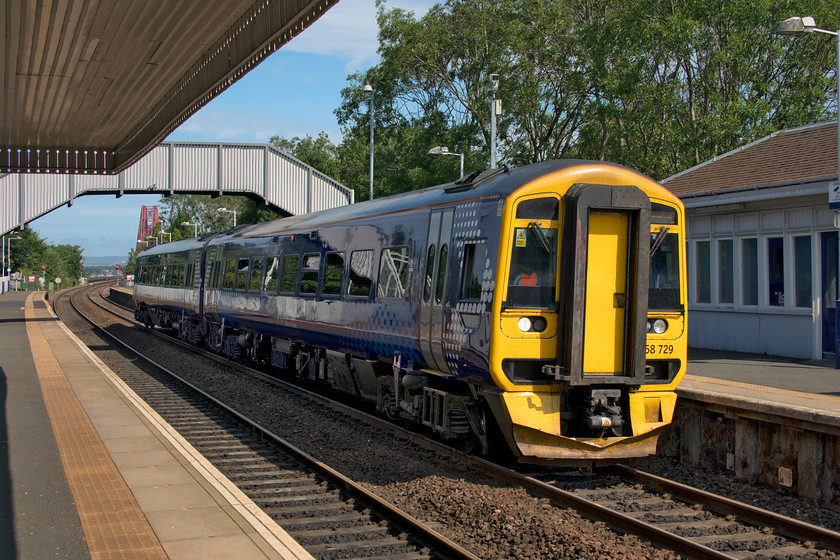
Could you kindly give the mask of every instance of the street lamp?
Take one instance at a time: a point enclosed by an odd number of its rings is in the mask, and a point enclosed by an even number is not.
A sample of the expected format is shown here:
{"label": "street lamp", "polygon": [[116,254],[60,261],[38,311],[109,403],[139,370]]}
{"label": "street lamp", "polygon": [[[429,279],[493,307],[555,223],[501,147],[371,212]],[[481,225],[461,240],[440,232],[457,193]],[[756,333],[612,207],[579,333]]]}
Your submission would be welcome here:
{"label": "street lamp", "polygon": [[448,147],[444,146],[437,146],[432,148],[428,152],[428,154],[435,155],[445,155],[460,156],[460,177],[464,176],[464,153],[456,153],[450,152]]}
{"label": "street lamp", "polygon": [[370,166],[369,173],[370,177],[369,200],[373,200],[373,183],[374,161],[374,94],[373,87],[369,84],[365,84],[362,90],[369,92],[369,100],[370,142]]}
{"label": "street lamp", "polygon": [[235,228],[237,224],[237,218],[236,220],[237,211],[235,210],[229,210],[225,207],[217,208],[217,212],[222,213],[232,213],[233,215],[233,227]]}
{"label": "street lamp", "polygon": [[[838,178],[834,183],[829,183],[829,190],[840,186],[840,30],[836,31],[825,30],[816,27],[816,23],[814,17],[791,17],[777,24],[774,33],[778,35],[798,35],[816,32],[834,36],[836,44],[836,74],[837,128],[838,152],[837,159]],[[835,347],[835,368],[840,370],[840,295],[838,295],[835,308],[836,318]],[[840,232],[838,232],[838,267],[835,278],[840,280]]]}
{"label": "street lamp", "polygon": [[148,245],[148,241],[142,239],[138,239],[137,242],[138,244],[142,243],[146,244],[147,247]]}
{"label": "street lamp", "polygon": [[192,223],[188,221],[181,222],[182,227],[183,226],[193,226],[194,228],[194,238],[197,238],[197,223]]}
{"label": "street lamp", "polygon": [[171,236],[171,232],[167,232],[163,230],[162,229],[159,233],[160,238],[160,242],[163,243],[163,235],[169,235],[169,242],[173,241],[172,240]]}

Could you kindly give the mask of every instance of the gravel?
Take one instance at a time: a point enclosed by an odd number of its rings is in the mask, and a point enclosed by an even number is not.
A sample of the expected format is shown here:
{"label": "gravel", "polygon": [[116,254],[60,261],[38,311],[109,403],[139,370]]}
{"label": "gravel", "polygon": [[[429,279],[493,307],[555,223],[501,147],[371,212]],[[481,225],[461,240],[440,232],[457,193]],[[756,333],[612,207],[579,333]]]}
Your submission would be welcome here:
{"label": "gravel", "polygon": [[[557,507],[520,489],[470,470],[456,457],[420,447],[346,415],[285,392],[264,381],[189,354],[179,348],[161,343],[139,328],[118,327],[122,338],[132,346],[148,348],[152,357],[287,440],[364,485],[483,558],[616,560],[621,559],[678,559],[676,553],[660,550],[633,536],[616,533],[602,523],[591,522],[573,511]],[[836,530],[840,529],[840,515],[775,491],[737,482],[723,473],[697,472],[660,457],[637,462],[637,468]],[[114,371],[133,366],[115,351],[99,353]],[[90,335],[90,327],[68,320],[68,326],[89,345],[102,344]],[[93,312],[97,319],[108,325],[118,320],[100,310]]]}

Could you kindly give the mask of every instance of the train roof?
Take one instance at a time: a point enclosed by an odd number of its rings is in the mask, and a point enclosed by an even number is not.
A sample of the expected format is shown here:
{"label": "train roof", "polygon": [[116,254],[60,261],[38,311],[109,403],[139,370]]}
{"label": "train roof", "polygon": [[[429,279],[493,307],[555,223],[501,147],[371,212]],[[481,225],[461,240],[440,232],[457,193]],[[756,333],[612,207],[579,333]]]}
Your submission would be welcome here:
{"label": "train roof", "polygon": [[187,251],[195,249],[201,250],[209,239],[220,234],[215,233],[211,233],[197,238],[182,240],[164,244],[157,245],[143,251],[136,256],[138,258],[166,254],[176,252]]}
{"label": "train roof", "polygon": [[236,229],[212,239],[211,244],[221,243],[238,238],[271,236],[280,233],[313,229],[336,223],[372,219],[376,217],[422,207],[431,207],[477,199],[500,198],[508,197],[521,187],[543,176],[563,169],[590,164],[624,167],[606,162],[568,159],[546,161],[512,169],[505,167],[477,172],[451,183],[431,187],[317,212],[289,217]]}
{"label": "train roof", "polygon": [[512,169],[505,167],[481,171],[466,176],[454,182],[317,212],[289,217],[252,225],[243,225],[223,233],[205,235],[201,238],[171,243],[152,248],[137,256],[143,256],[188,250],[243,238],[274,236],[281,233],[305,231],[336,223],[373,219],[377,217],[418,208],[450,204],[479,199],[506,198],[521,187],[543,176],[563,169],[592,164],[625,168],[619,165],[600,161],[567,159],[546,161]]}

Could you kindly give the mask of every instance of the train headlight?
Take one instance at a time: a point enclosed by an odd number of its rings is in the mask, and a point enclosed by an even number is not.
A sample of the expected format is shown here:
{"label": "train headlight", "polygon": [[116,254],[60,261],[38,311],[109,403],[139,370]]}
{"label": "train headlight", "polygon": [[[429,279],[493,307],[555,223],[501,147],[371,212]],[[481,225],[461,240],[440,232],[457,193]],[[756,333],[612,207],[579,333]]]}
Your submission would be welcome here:
{"label": "train headlight", "polygon": [[543,317],[538,316],[536,317],[521,317],[518,321],[518,327],[521,332],[535,332],[540,333],[546,330],[548,326],[547,320]]}
{"label": "train headlight", "polygon": [[653,321],[652,329],[654,333],[658,334],[662,334],[666,331],[668,326],[666,321],[663,319],[657,319]]}

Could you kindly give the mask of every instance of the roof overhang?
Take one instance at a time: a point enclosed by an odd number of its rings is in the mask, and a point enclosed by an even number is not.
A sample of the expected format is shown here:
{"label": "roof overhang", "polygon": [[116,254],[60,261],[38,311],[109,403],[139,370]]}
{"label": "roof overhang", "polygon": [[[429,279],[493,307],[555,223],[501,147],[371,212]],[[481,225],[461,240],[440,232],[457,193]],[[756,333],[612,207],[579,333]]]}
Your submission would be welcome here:
{"label": "roof overhang", "polygon": [[118,173],[138,160],[195,112],[322,15],[339,0],[158,0],[154,2],[59,0],[46,3],[23,0],[9,0],[0,10],[0,27],[4,32],[4,55],[0,60],[0,172]]}
{"label": "roof overhang", "polygon": [[684,205],[688,209],[743,203],[747,203],[797,197],[814,196],[823,195],[828,205],[828,182],[836,180],[836,176],[817,177],[795,182],[785,182],[763,185],[758,185],[722,190],[688,194],[678,196]]}

